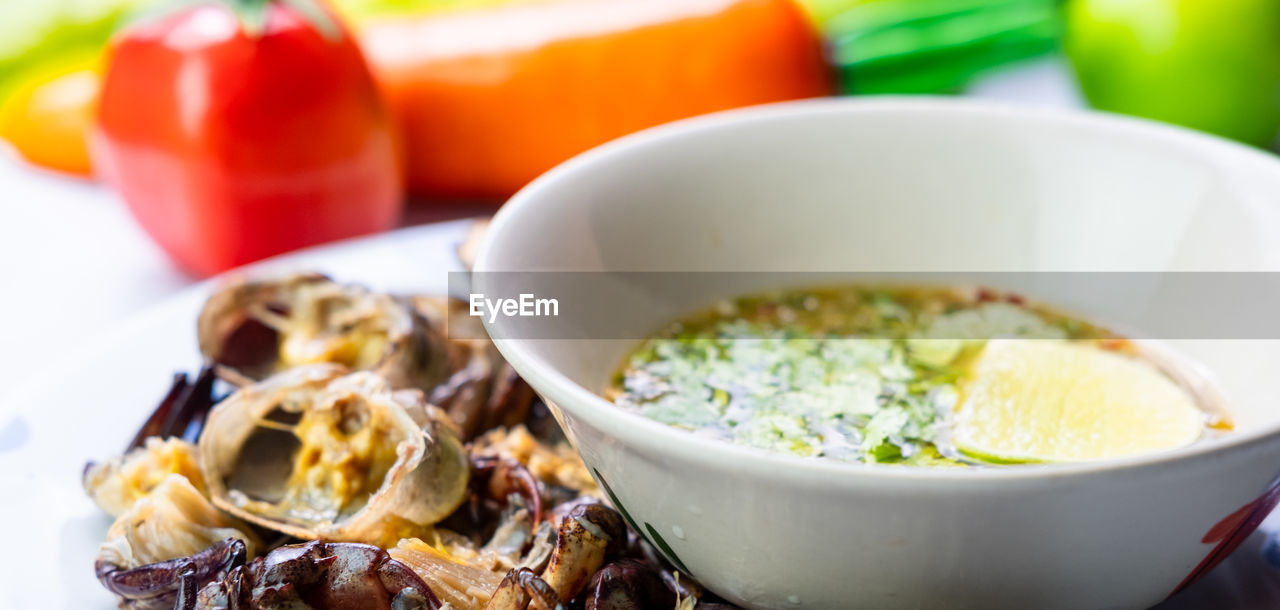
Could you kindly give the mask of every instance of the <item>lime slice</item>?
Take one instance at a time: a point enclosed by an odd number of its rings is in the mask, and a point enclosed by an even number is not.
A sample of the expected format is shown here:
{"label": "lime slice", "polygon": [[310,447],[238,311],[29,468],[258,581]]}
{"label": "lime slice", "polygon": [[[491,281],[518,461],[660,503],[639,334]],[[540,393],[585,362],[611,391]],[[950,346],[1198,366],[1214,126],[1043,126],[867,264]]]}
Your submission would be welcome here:
{"label": "lime slice", "polygon": [[1204,416],[1191,396],[1149,363],[1086,344],[1049,340],[991,340],[976,358],[961,388],[963,396],[957,410],[953,441],[959,450],[976,458],[996,462],[1065,462],[1118,457],[1179,447],[1197,441],[1204,428]]}

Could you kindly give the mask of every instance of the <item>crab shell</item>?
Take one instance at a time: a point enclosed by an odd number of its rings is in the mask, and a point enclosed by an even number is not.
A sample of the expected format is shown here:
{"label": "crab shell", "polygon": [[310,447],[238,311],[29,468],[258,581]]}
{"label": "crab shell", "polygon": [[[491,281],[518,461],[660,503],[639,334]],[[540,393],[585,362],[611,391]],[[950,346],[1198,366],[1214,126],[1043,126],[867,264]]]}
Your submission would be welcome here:
{"label": "crab shell", "polygon": [[280,333],[259,319],[261,311],[289,319],[307,291],[326,290],[352,307],[369,309],[384,319],[387,333],[387,345],[375,363],[365,368],[384,376],[394,389],[417,388],[427,392],[446,378],[450,371],[444,333],[405,300],[371,291],[359,285],[340,284],[323,275],[315,273],[297,273],[283,278],[256,280],[241,278],[231,280],[211,296],[200,313],[197,326],[200,350],[206,359],[230,369],[249,380],[261,380],[280,370]]}
{"label": "crab shell", "polygon": [[[369,372],[349,373],[339,365],[320,364],[297,367],[241,389],[212,410],[198,444],[203,474],[214,505],[248,522],[300,538],[376,543],[396,540],[406,532],[430,526],[453,512],[465,499],[469,477],[469,463],[465,451],[443,413],[424,402],[419,391],[392,391],[386,379]],[[400,440],[395,448],[396,457],[379,484],[359,509],[331,518],[312,511],[284,508],[257,500],[285,493],[299,441],[292,433],[258,425],[261,421],[295,422],[312,409],[326,408],[356,397],[368,410],[360,425],[376,421],[390,427]]]}

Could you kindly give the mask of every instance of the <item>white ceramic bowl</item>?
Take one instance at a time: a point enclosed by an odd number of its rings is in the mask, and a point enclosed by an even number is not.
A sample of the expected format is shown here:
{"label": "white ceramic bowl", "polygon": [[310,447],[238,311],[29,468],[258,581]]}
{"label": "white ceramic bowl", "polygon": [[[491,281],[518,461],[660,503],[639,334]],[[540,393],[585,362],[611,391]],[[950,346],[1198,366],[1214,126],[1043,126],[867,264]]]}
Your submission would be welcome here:
{"label": "white ceramic bowl", "polygon": [[[522,190],[498,214],[480,251],[475,288],[481,292],[490,271],[573,270],[1276,270],[1280,265],[1280,162],[1265,154],[1201,135],[1135,120],[1008,108],[948,99],[816,100],[733,111],[664,126],[612,142],[561,165]],[[700,581],[735,603],[763,608],[1143,608],[1159,602],[1232,545],[1230,532],[1247,534],[1269,507],[1280,462],[1280,420],[1274,371],[1280,360],[1278,341],[1182,341],[1176,346],[1210,369],[1237,419],[1238,432],[1178,451],[1096,463],[987,469],[924,469],[839,463],[770,454],[698,437],[614,408],[598,394],[635,341],[504,339],[497,344],[505,356],[551,405],[589,466],[648,538]],[[622,327],[659,328],[669,313],[603,302],[603,316],[616,308]],[[488,329],[501,338],[507,321],[500,317]]]}

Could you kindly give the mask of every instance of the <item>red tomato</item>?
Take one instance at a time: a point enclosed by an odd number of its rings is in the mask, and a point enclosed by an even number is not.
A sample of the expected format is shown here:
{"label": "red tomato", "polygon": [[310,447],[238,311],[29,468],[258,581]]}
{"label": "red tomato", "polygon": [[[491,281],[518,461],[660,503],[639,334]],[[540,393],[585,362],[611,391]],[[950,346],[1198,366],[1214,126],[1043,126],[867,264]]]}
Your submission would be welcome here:
{"label": "red tomato", "polygon": [[142,226],[183,268],[201,274],[211,274],[271,255],[322,242],[385,230],[396,222],[403,206],[402,182],[393,123],[355,43],[331,18],[315,24],[284,3],[267,0],[260,33],[246,33],[238,16],[225,4],[203,4],[130,29],[113,41],[91,146],[95,165],[122,196]]}

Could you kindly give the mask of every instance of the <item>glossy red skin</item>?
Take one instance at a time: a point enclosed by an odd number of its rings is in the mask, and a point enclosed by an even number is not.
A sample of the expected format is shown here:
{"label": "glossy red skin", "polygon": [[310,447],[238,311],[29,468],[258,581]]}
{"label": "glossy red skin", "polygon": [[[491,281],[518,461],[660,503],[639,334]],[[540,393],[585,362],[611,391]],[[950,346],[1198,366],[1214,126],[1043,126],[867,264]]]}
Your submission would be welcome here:
{"label": "glossy red skin", "polygon": [[122,196],[144,229],[187,271],[205,275],[304,246],[384,230],[396,224],[403,206],[402,178],[393,123],[357,47],[345,31],[331,41],[286,6],[270,5],[264,32],[256,38],[246,34],[229,7],[209,3],[128,30],[112,42],[110,67],[104,82],[92,146],[95,165]]}

